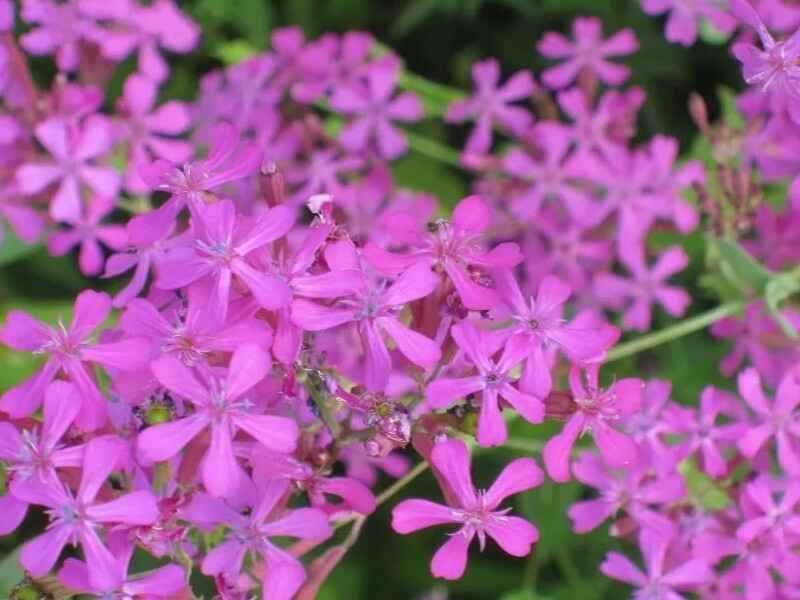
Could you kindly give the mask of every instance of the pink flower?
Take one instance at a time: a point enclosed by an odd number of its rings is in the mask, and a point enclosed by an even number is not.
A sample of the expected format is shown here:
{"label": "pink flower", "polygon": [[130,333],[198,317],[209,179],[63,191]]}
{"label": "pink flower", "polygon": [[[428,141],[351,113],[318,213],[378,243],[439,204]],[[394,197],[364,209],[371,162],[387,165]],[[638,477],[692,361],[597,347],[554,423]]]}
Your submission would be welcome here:
{"label": "pink flower", "polygon": [[100,246],[100,241],[113,250],[118,251],[122,250],[127,242],[127,235],[124,227],[120,225],[100,225],[100,221],[114,210],[114,203],[111,199],[94,196],[86,209],[86,215],[82,215],[76,220],[67,219],[67,223],[71,225],[71,230],[59,230],[51,233],[48,239],[48,250],[52,256],[63,256],[80,243],[79,265],[82,273],[88,276],[96,275],[102,271],[104,262],[102,250]]}
{"label": "pink flower", "polygon": [[411,253],[402,255],[387,251],[373,243],[368,243],[364,249],[364,258],[379,271],[391,274],[398,274],[414,264],[423,263],[438,272],[444,272],[457,291],[465,307],[474,310],[489,310],[496,304],[498,299],[496,291],[478,282],[479,269],[513,268],[523,260],[517,244],[503,243],[488,251],[483,249],[480,240],[491,224],[492,214],[488,203],[478,196],[470,196],[460,201],[455,207],[450,221],[440,220],[436,221],[427,236],[420,238]]}
{"label": "pink flower", "polygon": [[141,433],[137,440],[138,455],[144,460],[154,462],[166,460],[178,453],[194,438],[207,428],[211,429],[211,440],[201,466],[202,479],[207,491],[215,496],[225,496],[235,493],[246,476],[234,454],[233,439],[238,429],[246,432],[268,449],[278,452],[291,452],[295,449],[298,433],[297,425],[293,420],[283,417],[252,413],[253,402],[247,397],[248,392],[267,375],[271,362],[265,352],[253,344],[242,344],[233,354],[225,378],[207,377],[207,383],[201,383],[190,369],[173,355],[164,355],[152,363],[152,371],[160,383],[167,389],[190,401],[196,410],[184,418],[150,427]]}
{"label": "pink flower", "polygon": [[61,370],[79,391],[83,407],[77,419],[77,424],[81,429],[89,431],[98,428],[106,421],[107,415],[106,403],[87,364],[94,363],[125,371],[141,369],[147,361],[149,346],[145,340],[138,338],[128,338],[113,342],[94,344],[89,341],[90,334],[108,317],[111,310],[111,301],[107,294],[84,290],[76,299],[72,324],[68,330],[61,321],[56,329],[34,319],[23,311],[9,311],[4,327],[0,331],[0,341],[17,350],[49,355],[41,370],[24,382],[6,392],[0,402],[0,408],[15,418],[27,416],[36,411],[41,404],[45,389]]}
{"label": "pink flower", "polygon": [[632,30],[628,29],[621,30],[606,40],[602,40],[602,23],[600,19],[592,17],[578,17],[573,21],[572,30],[575,42],[570,41],[558,32],[547,32],[537,45],[538,50],[545,56],[552,59],[567,59],[562,64],[545,70],[542,74],[542,81],[553,89],[565,88],[576,79],[582,70],[590,71],[606,84],[614,86],[623,83],[630,73],[628,68],[608,61],[606,57],[633,54],[638,48],[638,43]]}
{"label": "pink flower", "polygon": [[[90,575],[91,570],[87,563],[73,558],[68,558],[58,573],[59,582],[71,590],[103,600],[107,598],[114,598],[113,592],[122,594],[121,598],[126,598],[154,600],[166,600],[174,597],[187,587],[186,576],[184,569],[173,563],[154,569],[142,574],[136,574],[128,577],[122,582],[106,586],[93,585]],[[120,564],[120,570],[123,576],[127,576],[128,564]],[[129,561],[133,553],[131,548],[127,557]]]}
{"label": "pink flower", "polygon": [[231,288],[235,286],[234,278],[250,291],[260,306],[272,310],[288,305],[291,297],[289,288],[284,281],[274,275],[261,272],[247,259],[265,246],[286,235],[294,223],[294,216],[287,206],[278,206],[270,209],[253,221],[238,217],[233,202],[226,199],[211,205],[197,205],[194,209],[191,223],[192,237],[190,244],[173,247],[158,263],[158,276],[154,285],[163,289],[177,289],[192,285],[208,285],[210,289],[205,313],[210,320],[217,324],[223,323],[227,315]]}
{"label": "pink flower", "polygon": [[23,20],[33,25],[32,29],[21,37],[20,42],[24,49],[34,55],[56,55],[56,63],[60,71],[74,71],[80,65],[80,44],[85,40],[91,40],[98,30],[96,21],[82,11],[82,3],[76,0],[69,0],[65,2],[55,2],[51,0],[23,0],[20,16]]}
{"label": "pink flower", "polygon": [[585,319],[576,318],[569,324],[562,317],[564,306],[571,293],[571,288],[553,276],[546,276],[539,285],[537,297],[524,298],[516,280],[509,270],[495,272],[495,281],[506,309],[498,309],[498,319],[508,314],[514,323],[508,330],[512,336],[522,339],[526,348],[526,362],[521,381],[522,389],[541,399],[545,398],[552,390],[552,379],[545,358],[546,352],[551,348],[557,348],[574,363],[585,363],[602,360],[606,352],[618,339],[620,333],[615,327],[605,324],[594,327],[581,324]]}
{"label": "pink flower", "polygon": [[507,439],[507,428],[498,402],[501,397],[531,423],[541,423],[544,418],[544,409],[541,399],[521,392],[512,384],[513,380],[510,371],[519,364],[528,353],[528,341],[521,337],[513,337],[505,343],[500,358],[496,361],[491,358],[496,350],[497,343],[485,332],[478,330],[470,321],[463,321],[451,327],[451,334],[461,350],[477,370],[477,374],[463,378],[440,377],[427,385],[426,394],[428,406],[434,409],[444,408],[472,393],[481,392],[480,413],[478,419],[477,440],[483,446],[501,445]]}
{"label": "pink flower", "polygon": [[395,57],[385,56],[372,62],[366,69],[367,88],[339,85],[330,99],[331,106],[340,113],[358,115],[354,121],[346,125],[339,135],[339,140],[343,147],[352,152],[363,152],[373,140],[377,146],[380,156],[388,160],[396,158],[406,151],[408,144],[400,131],[392,125],[392,121],[415,122],[422,118],[423,110],[419,99],[413,94],[406,92],[392,98],[401,64]]}
{"label": "pink flower", "polygon": [[[20,193],[15,181],[11,180],[0,184],[0,248],[3,247],[6,235],[4,221],[19,239],[27,243],[31,244],[37,241],[45,226],[43,216]],[[0,121],[0,127],[4,126]]]}
{"label": "pink flower", "polygon": [[573,471],[577,480],[587,486],[597,489],[600,495],[594,499],[576,502],[568,508],[567,513],[572,523],[574,532],[580,534],[586,533],[594,529],[610,517],[619,517],[622,511],[641,525],[666,533],[672,532],[674,526],[670,519],[660,514],[669,503],[682,499],[687,493],[681,476],[676,473],[664,476],[654,476],[648,468],[637,467],[631,470],[613,472],[593,453],[583,451],[573,466]]}
{"label": "pink flower", "polygon": [[518,71],[503,85],[499,87],[500,67],[497,59],[491,58],[472,64],[472,78],[476,88],[474,96],[463,100],[458,100],[450,104],[444,118],[447,123],[459,123],[471,118],[476,123],[466,143],[465,152],[472,154],[484,154],[490,150],[492,139],[492,128],[495,123],[500,125],[513,135],[520,135],[529,127],[533,120],[531,113],[523,107],[510,105],[514,101],[527,99],[537,87],[529,71]]}
{"label": "pink flower", "polygon": [[776,41],[770,33],[752,6],[745,0],[731,0],[731,8],[734,15],[744,23],[756,30],[761,41],[762,49],[744,42],[735,44],[732,49],[735,56],[742,63],[744,80],[749,84],[758,85],[763,92],[768,95],[771,110],[777,114],[787,110],[793,121],[800,124],[800,67],[797,62],[800,57],[800,30],[785,40]]}
{"label": "pink flower", "polygon": [[642,407],[644,384],[640,379],[629,378],[617,380],[605,391],[598,386],[599,365],[593,365],[586,370],[586,387],[581,380],[581,369],[572,367],[569,377],[575,411],[568,419],[561,432],[549,440],[542,451],[547,474],[555,481],[562,482],[569,480],[569,456],[577,438],[587,432],[591,432],[605,463],[614,468],[630,468],[639,455],[639,446],[628,436],[611,425],[637,412]]}
{"label": "pink flower", "polygon": [[59,186],[50,203],[50,216],[56,220],[77,222],[81,215],[81,184],[85,184],[98,196],[115,199],[119,189],[120,179],[118,173],[111,168],[97,165],[93,162],[111,149],[112,140],[108,120],[100,115],[93,115],[86,118],[81,127],[56,118],[45,121],[36,126],[35,133],[37,139],[51,155],[52,161],[37,161],[24,164],[17,169],[16,176],[20,191],[27,195],[38,194],[58,181]]}
{"label": "pink flower", "polygon": [[225,574],[236,578],[243,569],[245,556],[249,553],[253,559],[263,558],[266,564],[263,586],[263,600],[292,600],[306,577],[304,566],[287,551],[271,541],[273,537],[287,537],[320,543],[332,535],[327,515],[321,511],[313,508],[288,509],[284,507],[285,498],[290,494],[289,482],[285,480],[272,480],[262,487],[260,501],[249,516],[243,516],[222,501],[203,494],[195,494],[191,503],[180,513],[184,519],[201,524],[223,524],[231,530],[229,534],[222,542],[207,553],[202,563],[202,572],[208,575]]}
{"label": "pink flower", "polygon": [[154,110],[158,89],[157,84],[141,74],[135,73],[126,78],[118,108],[123,118],[120,122],[121,134],[129,143],[129,164],[126,170],[126,190],[135,193],[144,193],[150,191],[150,186],[143,181],[139,173],[140,169],[147,166],[155,158],[163,159],[176,164],[182,164],[192,156],[193,148],[189,142],[170,137],[184,132],[190,125],[190,115],[187,105],[178,101],[168,101]]}
{"label": "pink flower", "polygon": [[207,194],[227,183],[241,179],[253,174],[261,164],[262,154],[255,143],[248,143],[239,147],[240,135],[230,123],[220,122],[215,126],[211,137],[209,153],[205,159],[186,164],[179,168],[168,161],[160,159],[140,169],[140,174],[145,182],[153,188],[169,192],[172,198],[157,210],[137,218],[145,228],[153,221],[157,223],[167,214],[172,221],[186,204],[193,207],[205,205]]}
{"label": "pink flower", "polygon": [[482,551],[488,534],[506,553],[516,557],[527,556],[540,534],[535,526],[522,518],[507,515],[510,509],[498,509],[500,503],[509,496],[537,487],[542,483],[543,474],[532,458],[517,459],[507,466],[487,491],[476,490],[471,480],[469,452],[464,442],[451,439],[435,445],[431,454],[431,463],[442,478],[441,483],[449,500],[449,506],[420,499],[409,499],[398,504],[392,511],[392,527],[397,533],[406,534],[431,526],[453,523],[461,526],[458,531],[450,535],[448,541],[437,550],[430,564],[433,576],[451,580],[459,579],[465,571],[469,543],[477,536]]}
{"label": "pink flower", "polygon": [[392,368],[391,358],[383,338],[384,333],[393,339],[399,351],[414,364],[426,369],[433,367],[439,360],[442,353],[434,341],[404,325],[397,317],[406,304],[427,296],[438,286],[439,279],[423,261],[411,267],[403,273],[388,287],[383,283],[374,284],[365,278],[361,287],[351,298],[340,299],[331,306],[326,306],[303,299],[295,299],[292,304],[292,321],[306,331],[319,331],[353,322],[357,323],[366,358],[365,384],[371,391],[383,391],[387,385]]}
{"label": "pink flower", "polygon": [[628,239],[628,245],[634,248],[623,250],[622,261],[633,274],[633,278],[627,279],[611,273],[600,273],[595,282],[595,290],[599,299],[616,310],[625,310],[622,321],[624,328],[647,332],[651,323],[651,303],[656,302],[662,305],[668,314],[677,318],[684,314],[691,300],[686,290],[665,283],[669,277],[685,268],[688,263],[688,257],[681,247],[674,246],[664,251],[650,270],[644,262],[643,250],[634,241]]}
{"label": "pink flower", "polygon": [[758,537],[764,535],[774,539],[781,548],[791,552],[788,536],[792,541],[800,532],[800,517],[795,509],[800,501],[800,484],[795,480],[789,480],[783,490],[780,501],[776,503],[774,496],[777,486],[771,485],[767,478],[762,476],[746,486],[746,495],[753,504],[758,514],[745,517],[737,529],[736,535],[742,542],[749,543]]}
{"label": "pink flower", "polygon": [[739,374],[738,381],[739,393],[754,412],[756,420],[738,441],[738,447],[742,454],[748,458],[753,458],[770,438],[774,438],[777,450],[777,456],[780,466],[788,473],[794,476],[800,475],[800,452],[798,448],[797,437],[800,433],[797,407],[800,402],[800,381],[796,370],[788,372],[780,381],[774,401],[771,406],[764,394],[759,373],[753,368],[749,368]]}
{"label": "pink flower", "polygon": [[671,539],[659,533],[644,529],[639,538],[639,545],[644,555],[647,572],[643,572],[626,557],[618,552],[609,552],[599,570],[609,577],[631,584],[640,590],[633,596],[644,598],[667,598],[671,600],[685,600],[686,596],[679,595],[676,589],[695,589],[713,578],[713,573],[705,561],[699,558],[691,558],[681,563],[667,562]]}
{"label": "pink flower", "polygon": [[688,46],[694,43],[698,34],[698,23],[706,19],[712,23],[716,29],[726,34],[732,33],[736,26],[736,20],[714,0],[692,0],[688,2],[684,0],[641,0],[642,9],[648,14],[655,15],[670,12],[666,27],[666,40]]}
{"label": "pink flower", "polygon": [[[14,480],[28,481],[33,480],[47,483],[59,481],[55,469],[67,467],[80,467],[83,459],[83,445],[67,446],[61,443],[61,439],[74,420],[81,408],[81,401],[73,385],[63,382],[57,381],[50,384],[45,393],[44,416],[41,428],[25,429],[21,432],[8,422],[0,422],[0,457],[6,464]],[[0,497],[0,536],[10,533],[18,527],[26,513],[28,504],[18,499],[12,493]]]}
{"label": "pink flower", "polygon": [[47,531],[24,545],[19,560],[33,577],[42,577],[52,568],[66,543],[81,544],[87,560],[92,566],[89,576],[90,584],[101,589],[113,589],[120,583],[122,575],[119,564],[100,538],[101,528],[108,523],[135,525],[150,525],[159,518],[159,510],[155,498],[150,491],[137,491],[124,494],[106,502],[97,502],[96,498],[106,480],[122,459],[124,446],[120,440],[112,436],[104,436],[93,440],[86,446],[80,485],[75,496],[62,482],[15,481],[13,485],[14,495],[32,504],[43,505],[49,509],[50,524]]}

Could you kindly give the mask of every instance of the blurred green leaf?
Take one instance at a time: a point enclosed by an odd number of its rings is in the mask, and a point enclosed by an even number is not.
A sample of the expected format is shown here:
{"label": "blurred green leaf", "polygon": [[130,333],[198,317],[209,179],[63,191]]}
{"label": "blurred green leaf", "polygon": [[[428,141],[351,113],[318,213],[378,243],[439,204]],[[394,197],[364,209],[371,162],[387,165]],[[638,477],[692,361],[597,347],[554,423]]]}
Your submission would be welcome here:
{"label": "blurred green leaf", "polygon": [[694,459],[690,458],[685,460],[679,464],[678,470],[684,477],[690,495],[698,504],[704,508],[715,511],[722,510],[730,504],[731,500],[724,490],[720,489],[712,479],[698,468]]}
{"label": "blurred green leaf", "polygon": [[17,237],[7,226],[3,232],[4,240],[0,246],[0,266],[6,265],[21,259],[33,253],[42,248],[41,243],[28,244]]}
{"label": "blurred green leaf", "polygon": [[796,273],[783,273],[774,277],[767,283],[765,293],[765,299],[768,311],[781,328],[787,337],[791,339],[798,339],[798,332],[794,326],[783,314],[780,309],[781,303],[792,295],[800,291],[800,274]]}
{"label": "blurred green leaf", "polygon": [[24,573],[18,562],[19,550],[15,550],[0,560],[0,597],[5,598],[9,598],[13,588],[22,581],[24,577]]}
{"label": "blurred green leaf", "polygon": [[214,52],[215,56],[227,65],[236,64],[257,54],[259,50],[247,40],[240,39],[223,43],[216,48]]}
{"label": "blurred green leaf", "polygon": [[763,295],[772,274],[757,261],[735,241],[708,235],[707,240],[709,251],[709,259],[712,265],[717,266],[730,283],[747,295]]}

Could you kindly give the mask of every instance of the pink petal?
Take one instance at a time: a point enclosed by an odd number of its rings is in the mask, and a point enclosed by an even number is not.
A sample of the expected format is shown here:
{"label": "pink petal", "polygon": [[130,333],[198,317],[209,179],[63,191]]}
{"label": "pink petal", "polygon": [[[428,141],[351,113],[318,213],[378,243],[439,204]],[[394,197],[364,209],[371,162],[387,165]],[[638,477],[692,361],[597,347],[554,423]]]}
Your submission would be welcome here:
{"label": "pink petal", "polygon": [[203,483],[207,490],[212,496],[225,497],[235,492],[242,480],[246,475],[237,461],[233,451],[231,433],[227,423],[212,423],[212,429],[211,442],[201,466]]}
{"label": "pink petal", "polygon": [[460,379],[440,378],[435,380],[429,384],[426,389],[426,398],[428,405],[432,408],[437,409],[447,407],[456,401],[465,397],[482,389],[484,384],[482,377],[470,377]]}
{"label": "pink petal", "polygon": [[233,539],[229,539],[216,546],[207,553],[202,563],[202,572],[207,575],[217,575],[223,573],[239,573],[248,547],[237,540]]}
{"label": "pink petal", "polygon": [[0,331],[0,340],[4,344],[16,350],[32,352],[40,348],[49,338],[49,333],[46,326],[23,311],[17,310],[12,310],[7,315],[6,322]]}
{"label": "pink petal", "polygon": [[445,480],[463,507],[473,505],[476,499],[470,473],[470,460],[468,448],[461,440],[450,439],[434,445],[431,455],[431,462]]}
{"label": "pink petal", "polygon": [[253,343],[241,345],[233,354],[228,369],[226,390],[227,398],[233,400],[238,398],[250,390],[267,375],[271,365],[270,359],[266,352]]}
{"label": "pink petal", "polygon": [[292,298],[291,288],[280,278],[274,275],[261,273],[242,261],[236,261],[232,267],[238,278],[242,280],[262,307],[268,310],[274,310],[288,306]]}
{"label": "pink petal", "polygon": [[493,538],[504,551],[510,555],[517,557],[527,556],[531,551],[531,546],[539,540],[539,530],[530,522],[519,517],[506,516],[501,519],[490,521],[486,529],[489,536]]}
{"label": "pink petal", "polygon": [[81,545],[89,568],[89,580],[94,589],[107,590],[116,589],[125,578],[124,566],[114,557],[106,546],[102,543],[94,529],[88,528],[82,528],[80,535]]}
{"label": "pink petal", "polygon": [[83,471],[77,495],[77,499],[89,505],[97,495],[101,486],[105,483],[112,471],[116,469],[123,459],[127,450],[125,443],[118,437],[109,435],[93,438],[86,446],[84,453]]}
{"label": "pink petal", "polygon": [[486,493],[484,498],[487,505],[493,510],[498,507],[503,500],[512,495],[537,487],[543,482],[544,474],[533,458],[521,458],[513,461],[506,466]]}
{"label": "pink petal", "polygon": [[502,445],[507,438],[507,428],[498,403],[498,395],[496,389],[488,388],[483,392],[478,421],[477,433],[476,437],[480,445],[485,447]]}
{"label": "pink petal", "polygon": [[452,508],[421,499],[409,499],[398,504],[392,511],[392,527],[397,533],[406,534],[429,527],[446,523],[459,522],[453,515]]}
{"label": "pink petal", "polygon": [[303,329],[310,331],[319,331],[332,328],[355,320],[355,315],[353,309],[344,309],[327,307],[304,299],[296,299],[292,302],[291,309],[291,313],[292,321]]}
{"label": "pink petal", "polygon": [[365,372],[364,376],[365,384],[371,391],[379,392],[383,391],[388,383],[392,367],[392,362],[385,344],[380,333],[370,321],[364,320],[359,323],[359,331],[365,353]]}
{"label": "pink petal", "polygon": [[431,368],[438,363],[441,357],[440,347],[431,339],[419,333],[408,328],[393,317],[381,317],[375,320],[376,324],[393,339],[401,353],[412,362],[426,369]]}
{"label": "pink petal", "polygon": [[490,225],[492,220],[492,215],[491,210],[488,205],[480,196],[473,195],[463,199],[458,203],[453,211],[452,220],[453,226],[461,232],[475,234],[481,233],[487,229]]}
{"label": "pink petal", "polygon": [[144,597],[148,595],[170,597],[177,594],[187,586],[186,573],[183,568],[173,564],[168,564],[129,581],[124,584],[123,588],[125,592],[134,595],[140,595]]}
{"label": "pink petal", "polygon": [[601,572],[610,578],[622,581],[638,587],[645,587],[647,579],[643,573],[625,556],[617,552],[609,552],[600,567]]}
{"label": "pink petal", "polygon": [[640,450],[637,444],[628,436],[620,432],[604,423],[595,422],[592,426],[592,431],[595,441],[599,448],[604,461],[610,466],[617,468],[622,468],[629,467],[634,464],[640,454]]}
{"label": "pink petal", "polygon": [[436,577],[451,580],[456,580],[462,577],[466,568],[468,548],[472,537],[463,532],[459,532],[449,537],[445,544],[438,549],[434,555],[431,564],[431,573]]}
{"label": "pink petal", "polygon": [[42,534],[34,538],[23,546],[20,556],[20,564],[34,577],[42,577],[52,569],[73,531],[72,527],[67,525],[58,525],[48,529]]}
{"label": "pink petal", "polygon": [[276,452],[289,453],[295,451],[298,435],[298,428],[294,420],[285,417],[268,415],[251,415],[241,412],[232,417],[236,426],[250,434],[268,449]]}
{"label": "pink petal", "polygon": [[581,415],[575,414],[567,421],[561,433],[553,437],[548,441],[543,449],[543,458],[546,470],[551,479],[558,482],[566,482],[570,479],[569,462],[570,453],[578,436],[583,431],[584,419]]}
{"label": "pink petal", "polygon": [[584,534],[594,529],[612,515],[612,507],[607,501],[598,499],[578,502],[570,506],[567,513],[573,525],[573,532],[579,534]]}
{"label": "pink petal", "polygon": [[144,461],[155,462],[167,460],[178,453],[195,437],[208,426],[209,420],[207,416],[201,413],[171,422],[151,426],[140,433],[137,438],[137,453]]}
{"label": "pink petal", "polygon": [[398,277],[388,290],[382,295],[381,300],[386,306],[401,306],[409,302],[428,296],[439,285],[439,278],[425,262],[418,262],[410,267]]}
{"label": "pink petal", "polygon": [[205,387],[195,377],[192,371],[178,359],[171,355],[164,355],[151,363],[151,369],[157,380],[166,388],[182,397],[190,400],[197,405],[204,405],[208,398],[208,393]]}
{"label": "pink petal", "polygon": [[123,523],[133,525],[147,525],[155,523],[159,519],[160,513],[156,499],[151,492],[143,490],[128,493],[111,501],[87,507],[86,512],[90,519],[103,523]]}

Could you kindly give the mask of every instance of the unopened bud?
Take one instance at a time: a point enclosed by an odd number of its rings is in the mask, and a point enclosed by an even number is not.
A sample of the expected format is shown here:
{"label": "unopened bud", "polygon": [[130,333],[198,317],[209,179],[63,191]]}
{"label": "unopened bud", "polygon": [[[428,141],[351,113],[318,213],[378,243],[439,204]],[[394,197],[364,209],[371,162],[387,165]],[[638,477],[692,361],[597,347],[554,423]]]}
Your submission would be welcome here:
{"label": "unopened bud", "polygon": [[285,181],[282,173],[274,161],[270,161],[261,167],[259,179],[263,196],[267,204],[272,207],[283,204],[285,199]]}
{"label": "unopened bud", "polygon": [[697,126],[702,132],[707,133],[710,129],[710,125],[708,119],[708,112],[706,104],[702,96],[695,92],[690,95],[689,102],[689,112],[691,117]]}
{"label": "unopened bud", "polygon": [[574,401],[572,394],[566,391],[561,391],[555,390],[544,399],[545,413],[546,418],[553,420],[564,421],[568,419],[576,410],[577,406]]}

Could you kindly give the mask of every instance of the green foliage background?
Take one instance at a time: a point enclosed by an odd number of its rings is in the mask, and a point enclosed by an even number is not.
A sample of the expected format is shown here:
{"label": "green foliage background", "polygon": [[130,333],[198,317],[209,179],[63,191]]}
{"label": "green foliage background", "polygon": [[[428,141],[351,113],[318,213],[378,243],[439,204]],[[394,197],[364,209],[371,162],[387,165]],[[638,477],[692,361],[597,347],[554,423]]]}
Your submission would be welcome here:
{"label": "green foliage background", "polygon": [[[644,16],[635,0],[209,0],[190,0],[179,3],[201,24],[204,32],[202,46],[191,55],[173,59],[174,71],[163,92],[164,97],[193,98],[201,73],[266,47],[271,28],[296,23],[312,37],[328,31],[367,30],[399,53],[416,74],[466,90],[470,87],[469,64],[485,56],[498,56],[507,74],[519,68],[533,68],[537,74],[547,63],[535,54],[535,43],[547,29],[567,30],[576,15],[602,16],[607,33],[626,26],[634,28],[641,44],[640,53],[626,61],[633,69],[632,83],[643,86],[649,97],[640,117],[640,140],[659,132],[677,136],[687,152],[695,138],[685,107],[689,93],[698,90],[714,107],[718,86],[739,87],[740,76],[724,45],[702,42],[689,50],[663,40],[663,22]],[[609,539],[604,527],[587,536],[572,535],[565,512],[568,505],[585,493],[577,484],[545,486],[517,498],[517,510],[538,524],[543,537],[530,561],[510,558],[490,543],[482,555],[474,547],[465,579],[448,586],[451,600],[617,599],[628,596],[625,590],[598,574],[598,566],[608,548],[625,549],[625,544]],[[321,600],[415,599],[440,586],[429,574],[428,563],[436,547],[443,542],[446,529],[440,528],[405,537],[392,534],[388,526],[393,499],[368,521],[359,541],[323,589]],[[12,243],[0,250],[0,316],[11,308],[23,308],[52,323],[62,314],[66,319],[74,294],[84,287],[114,288],[104,280],[85,281],[76,270],[74,257],[53,260],[40,248],[24,248]],[[716,367],[725,349],[701,332],[616,363],[604,373],[606,377],[631,375],[671,379],[676,399],[694,404],[701,388],[710,383],[725,386]],[[394,171],[400,185],[436,193],[449,204],[464,194],[470,184],[461,172],[412,154],[398,162]],[[683,239],[664,234],[655,241],[663,246],[681,242],[692,257],[692,265],[679,280],[693,291],[692,315],[717,304],[696,283],[703,270],[703,239],[698,233]],[[0,391],[17,382],[35,368],[28,358],[0,349]],[[487,486],[505,463],[521,452],[498,450],[476,456],[476,483]],[[4,597],[17,576],[11,554],[25,534],[0,540],[0,596]],[[448,130],[433,119],[418,126],[420,132],[457,148],[465,132]],[[432,476],[427,472],[398,496],[440,497]],[[109,105],[117,95],[126,74],[136,67],[131,59],[114,76]],[[36,60],[34,73],[43,84],[53,74],[45,61]],[[545,432],[515,423],[517,437],[542,438]],[[25,524],[27,532],[41,526],[41,518],[34,515]],[[670,324],[668,316],[659,313],[655,328]]]}

